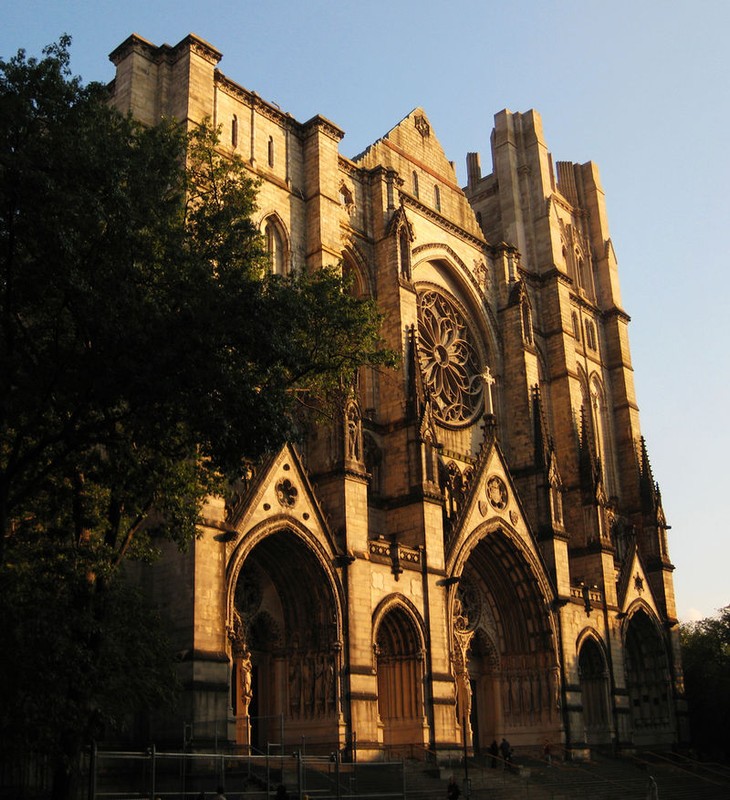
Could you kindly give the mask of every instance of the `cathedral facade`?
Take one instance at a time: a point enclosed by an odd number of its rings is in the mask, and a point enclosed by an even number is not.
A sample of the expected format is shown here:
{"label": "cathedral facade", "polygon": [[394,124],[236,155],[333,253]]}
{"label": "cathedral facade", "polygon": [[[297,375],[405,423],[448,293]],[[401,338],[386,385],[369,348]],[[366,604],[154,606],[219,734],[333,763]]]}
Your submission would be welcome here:
{"label": "cathedral facade", "polygon": [[499,112],[491,138],[492,174],[483,175],[478,154],[467,155],[468,184],[461,188],[423,109],[416,109],[354,160],[338,152],[343,131],[322,116],[302,123],[219,72],[220,52],[195,36],[159,48],[134,34],[111,54],[117,75],[110,87],[114,105],[152,125],[165,115],[193,125],[208,117],[221,129],[221,150],[239,154],[259,181],[258,222],[277,273],[342,264],[360,295],[375,298],[383,316],[383,340],[402,355],[397,370],[362,370],[337,423],[312,430],[300,446],[285,446],[242,476],[235,498],[209,500],[199,537],[184,554],[171,551],[145,574],[146,586],[169,619],[185,693],[177,713],[152,720],[155,741],[179,740],[181,730],[265,753],[272,742],[353,753],[373,759],[387,749],[442,754],[464,747],[477,754],[505,735],[514,746],[564,748],[579,756],[593,747],[665,747],[687,738],[672,572],[661,500],[640,430],[624,309],[598,170],[594,164],[552,163],[537,112]]}

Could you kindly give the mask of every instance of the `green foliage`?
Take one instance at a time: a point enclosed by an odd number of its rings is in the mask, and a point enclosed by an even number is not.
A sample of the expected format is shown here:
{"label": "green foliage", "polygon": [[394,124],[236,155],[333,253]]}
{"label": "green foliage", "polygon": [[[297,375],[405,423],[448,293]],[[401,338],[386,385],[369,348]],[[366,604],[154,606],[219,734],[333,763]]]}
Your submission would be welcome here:
{"label": "green foliage", "polygon": [[20,54],[0,68],[0,531],[40,529],[88,546],[99,544],[123,557],[133,541],[144,551],[153,509],[155,525],[182,544],[193,536],[201,499],[220,486],[222,476],[239,474],[244,462],[278,446],[294,434],[303,397],[314,404],[349,382],[360,364],[389,363],[391,357],[380,348],[374,305],[351,297],[335,269],[281,279],[269,273],[261,236],[251,222],[256,188],[240,160],[220,156],[214,131],[206,124],[186,138],[172,123],[148,129],[108,108],[102,86],[83,87],[68,75],[68,42],[61,41],[40,62]]}
{"label": "green foliage", "polygon": [[103,591],[88,576],[101,576],[109,563],[85,549],[61,547],[47,537],[12,537],[0,568],[0,587],[3,603],[3,621],[0,627],[0,650],[7,656],[0,660],[0,743],[3,753],[23,754],[24,750],[66,755],[71,737],[78,746],[110,730],[122,730],[131,723],[134,710],[172,704],[177,686],[171,655],[160,620],[128,582],[118,580],[104,585]]}
{"label": "green foliage", "polygon": [[21,52],[0,64],[0,604],[10,610],[0,626],[3,661],[0,737],[69,759],[79,744],[99,729],[117,726],[134,703],[161,703],[169,676],[149,612],[115,576],[126,558],[153,558],[157,536],[164,535],[183,547],[194,535],[203,499],[240,474],[246,462],[283,443],[301,426],[301,409],[326,405],[345,391],[359,366],[393,363],[392,355],[381,349],[375,305],[352,297],[336,268],[282,278],[270,274],[262,239],[251,220],[257,189],[240,160],[221,157],[215,133],[207,123],[188,136],[171,121],[149,129],[109,107],[104,86],[84,86],[70,74],[67,36],[36,60]]}
{"label": "green foliage", "polygon": [[[4,533],[21,528],[52,529],[78,541],[94,536],[113,549],[156,496],[158,481],[171,482],[181,460],[196,454],[173,393],[175,386],[164,385],[179,367],[174,349],[160,346],[184,324],[174,311],[191,287],[192,274],[173,274],[174,257],[183,236],[184,175],[179,168],[185,140],[171,125],[147,130],[109,109],[102,86],[82,87],[68,76],[68,53],[64,42],[48,49],[40,62],[20,55],[0,65],[0,519]],[[201,475],[198,495],[207,488]]]}
{"label": "green foliage", "polygon": [[717,616],[681,625],[680,635],[686,694],[689,710],[692,742],[702,752],[714,758],[730,758],[730,732],[727,723],[730,718],[730,606],[725,606]]}

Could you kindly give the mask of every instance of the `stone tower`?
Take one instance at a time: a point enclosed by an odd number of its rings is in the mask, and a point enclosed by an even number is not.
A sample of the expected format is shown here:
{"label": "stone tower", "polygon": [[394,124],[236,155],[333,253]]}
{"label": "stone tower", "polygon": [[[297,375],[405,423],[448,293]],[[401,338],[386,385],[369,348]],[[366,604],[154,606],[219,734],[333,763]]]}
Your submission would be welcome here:
{"label": "stone tower", "polygon": [[358,157],[349,160],[338,151],[343,131],[321,116],[301,123],[220,73],[216,48],[191,35],[172,48],[131,36],[111,54],[118,74],[111,88],[114,105],[152,125],[164,114],[194,126],[207,116],[222,129],[221,150],[239,153],[260,183],[257,221],[280,273],[341,263],[361,295],[375,298],[384,316],[383,339],[403,357],[394,371],[362,370],[337,423],[312,430],[301,447],[286,446],[243,474],[234,502],[210,498],[199,538],[185,554],[169,552],[144,576],[150,592],[169,617],[186,692],[178,715],[152,720],[159,742],[189,726],[197,743],[215,737],[265,750],[267,742],[300,742],[327,752],[357,743],[359,757],[375,757],[385,748],[426,747],[439,756],[465,746],[481,752],[504,735],[517,747],[559,742],[579,756],[594,746],[668,745],[686,737],[672,578],[661,499],[640,432],[627,333],[629,319],[621,304],[617,268],[597,167],[550,160],[538,113],[499,112],[491,138],[493,173],[482,177],[478,154],[467,155],[468,185],[462,190],[424,111],[418,107]]}

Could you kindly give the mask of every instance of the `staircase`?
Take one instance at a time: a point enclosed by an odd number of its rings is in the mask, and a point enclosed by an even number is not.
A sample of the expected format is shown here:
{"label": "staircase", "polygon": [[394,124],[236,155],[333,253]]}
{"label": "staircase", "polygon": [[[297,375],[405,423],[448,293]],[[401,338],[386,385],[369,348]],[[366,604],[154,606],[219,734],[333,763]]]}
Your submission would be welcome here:
{"label": "staircase", "polygon": [[554,759],[549,767],[544,761],[526,756],[517,756],[513,770],[493,769],[472,760],[468,762],[469,798],[465,789],[463,764],[438,770],[424,766],[422,762],[407,762],[405,776],[406,800],[446,800],[446,785],[452,774],[462,788],[461,800],[618,800],[646,800],[649,776],[653,776],[657,784],[659,800],[730,800],[730,766],[702,763],[674,755],[644,752],[640,757],[614,758],[595,753],[588,762],[564,762]]}
{"label": "staircase", "polygon": [[[551,764],[518,752],[510,769],[490,768],[489,760],[468,759],[468,791],[463,763],[457,757],[450,766],[436,766],[417,759],[403,761],[346,763],[336,765],[327,758],[308,758],[301,764],[295,759],[246,759],[235,763],[219,755],[210,757],[211,765],[200,755],[187,767],[184,796],[190,800],[202,789],[210,793],[225,762],[225,783],[229,800],[273,800],[277,785],[282,781],[286,786],[290,800],[296,800],[300,791],[311,800],[447,800],[447,784],[452,775],[461,788],[461,800],[646,800],[649,775],[657,782],[659,800],[730,800],[730,766],[702,763],[675,755],[643,752],[640,757],[615,758],[595,752],[589,761],[563,761],[554,757]],[[162,760],[157,767],[157,793],[164,798],[181,797],[179,768],[168,775]],[[124,795],[121,783],[116,787],[106,786],[102,790],[109,795],[110,787],[115,797],[142,797],[142,793]]]}
{"label": "staircase", "polygon": [[[516,800],[520,797],[540,800],[646,800],[649,776],[653,776],[657,784],[659,800],[730,800],[730,767],[714,764],[704,764],[681,757],[644,752],[640,758],[612,758],[595,753],[588,762],[563,762],[554,759],[549,767],[544,761],[528,757],[517,757],[515,764],[517,774],[474,767],[469,769],[472,779],[472,795],[473,799]],[[499,774],[493,777],[490,772]]]}

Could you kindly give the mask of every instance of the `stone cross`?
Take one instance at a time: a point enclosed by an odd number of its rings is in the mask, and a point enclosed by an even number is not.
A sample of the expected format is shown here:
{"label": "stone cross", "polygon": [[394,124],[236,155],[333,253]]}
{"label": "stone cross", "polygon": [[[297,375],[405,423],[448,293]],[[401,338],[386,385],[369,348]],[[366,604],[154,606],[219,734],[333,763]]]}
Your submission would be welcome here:
{"label": "stone cross", "polygon": [[487,365],[481,375],[485,385],[485,415],[494,415],[494,410],[492,392],[492,386],[495,384],[496,380],[492,375],[488,366]]}

